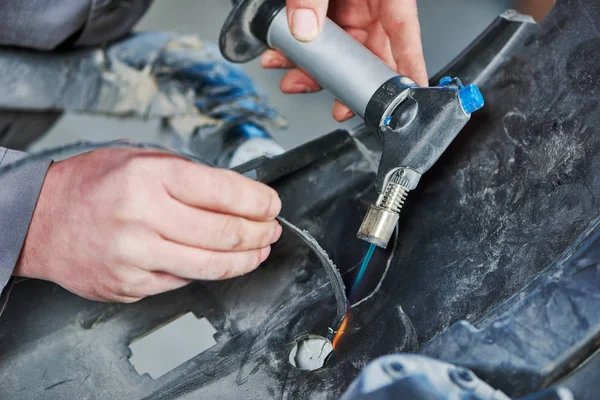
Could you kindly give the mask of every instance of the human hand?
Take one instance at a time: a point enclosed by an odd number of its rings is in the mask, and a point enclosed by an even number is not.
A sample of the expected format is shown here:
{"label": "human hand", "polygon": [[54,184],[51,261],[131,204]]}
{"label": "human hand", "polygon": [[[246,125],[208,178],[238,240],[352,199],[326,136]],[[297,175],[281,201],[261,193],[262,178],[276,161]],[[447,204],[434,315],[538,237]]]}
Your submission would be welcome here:
{"label": "human hand", "polygon": [[281,209],[281,202],[276,192],[267,186],[230,171],[202,166],[169,154],[155,151],[132,149],[104,149],[81,155],[53,164],[48,171],[14,275],[53,281],[70,291],[88,299],[104,301],[132,302],[148,296],[182,287],[194,279],[217,280],[229,278],[251,272],[269,256],[271,244],[279,239],[282,228],[275,219]]}
{"label": "human hand", "polygon": [[[421,39],[416,0],[287,0],[287,13],[291,31],[299,41],[313,41],[321,31],[324,22],[327,15],[356,39],[363,44],[400,74],[407,76],[422,86],[426,86],[428,81]],[[284,93],[303,93],[319,91],[321,87],[315,81],[298,69],[294,68],[292,63],[275,50],[268,50],[263,55],[261,61],[263,68],[292,68],[282,79],[280,87]],[[340,122],[353,117],[352,111],[336,99],[332,113],[334,118]]]}

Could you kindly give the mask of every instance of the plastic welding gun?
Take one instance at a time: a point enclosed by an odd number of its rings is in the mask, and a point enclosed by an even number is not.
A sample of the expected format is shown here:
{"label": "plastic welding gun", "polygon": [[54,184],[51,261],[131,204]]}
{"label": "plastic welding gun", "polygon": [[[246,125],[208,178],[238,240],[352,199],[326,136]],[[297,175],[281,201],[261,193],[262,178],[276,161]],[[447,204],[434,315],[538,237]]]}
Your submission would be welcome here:
{"label": "plastic welding gun", "polygon": [[377,201],[369,207],[357,235],[361,239],[383,248],[387,245],[399,219],[399,214],[408,192],[416,188],[421,177],[437,160],[468,121],[472,113],[483,106],[484,99],[475,85],[463,86],[459,79],[446,77],[435,87],[420,87],[407,77],[400,76],[370,51],[328,18],[325,22],[321,35],[314,41],[307,43],[296,40],[290,32],[283,0],[241,0],[235,6],[221,32],[220,45],[223,55],[232,62],[246,62],[258,56],[268,47],[276,48],[361,117],[369,128],[377,130],[383,139],[383,149],[376,180],[379,196]]}

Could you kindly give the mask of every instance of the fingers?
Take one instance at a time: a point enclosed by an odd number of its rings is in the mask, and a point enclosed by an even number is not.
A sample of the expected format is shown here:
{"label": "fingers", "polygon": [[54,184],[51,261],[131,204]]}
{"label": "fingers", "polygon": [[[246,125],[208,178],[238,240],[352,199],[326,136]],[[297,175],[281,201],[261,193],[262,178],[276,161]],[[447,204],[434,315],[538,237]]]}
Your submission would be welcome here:
{"label": "fingers", "polygon": [[[283,93],[291,94],[312,93],[322,90],[322,87],[307,75],[298,69],[293,69],[285,74],[280,83],[280,88]],[[287,68],[292,65],[284,57],[273,51],[276,55],[268,54],[262,62],[264,68]],[[332,114],[335,119],[340,122],[346,121],[355,115],[347,106],[335,99]],[[278,58],[274,62],[273,58]]]}
{"label": "fingers", "polygon": [[397,65],[394,58],[389,36],[385,31],[381,23],[377,23],[372,26],[367,39],[364,43],[367,48],[368,48],[376,55],[393,69],[397,71]]}
{"label": "fingers", "polygon": [[428,83],[427,73],[423,53],[416,0],[381,0],[381,7],[380,16],[383,28],[390,38],[391,48],[397,67],[398,72],[411,78],[418,84],[425,87]]}
{"label": "fingers", "polygon": [[291,94],[306,93],[310,93],[320,91],[322,88],[312,79],[307,75],[301,71],[297,69],[292,69],[285,74],[281,81],[280,85],[280,89],[285,93]]}
{"label": "fingers", "polygon": [[[319,84],[299,69],[293,69],[285,74],[280,84],[280,89],[285,93],[289,94],[310,93],[319,91],[322,89]],[[261,65],[265,68],[277,68],[281,69],[294,67],[293,63],[276,50],[267,50],[261,58]]]}
{"label": "fingers", "polygon": [[183,279],[206,280],[223,280],[246,274],[257,268],[260,264],[266,260],[270,253],[271,247],[246,251],[234,252],[222,252],[200,249],[166,241],[162,241],[152,249],[153,257],[153,265],[148,267],[154,272],[163,272]]}
{"label": "fingers", "polygon": [[167,199],[160,213],[160,217],[152,216],[150,224],[157,233],[167,240],[185,245],[209,250],[226,251],[243,251],[264,248],[276,242],[281,236],[282,228],[276,220],[264,221],[254,221],[242,217],[217,213],[187,206],[173,199]]}
{"label": "fingers", "polygon": [[181,245],[163,240],[160,244],[153,246],[153,265],[146,265],[142,268],[129,268],[121,270],[111,281],[109,285],[98,293],[93,293],[86,297],[104,301],[114,301],[128,303],[134,302],[146,297],[178,289],[187,285],[194,279],[205,280],[218,280],[231,278],[251,272],[270,255],[271,247],[249,251],[233,253],[207,251]]}
{"label": "fingers", "polygon": [[182,278],[168,274],[160,272],[152,272],[150,275],[151,277],[148,283],[144,284],[144,292],[146,296],[150,296],[170,291],[175,290],[188,285],[192,280]]}
{"label": "fingers", "polygon": [[288,22],[292,33],[297,40],[307,42],[314,40],[320,33],[327,14],[329,0],[286,0]]}
{"label": "fingers", "polygon": [[281,201],[276,191],[266,185],[252,180],[232,171],[208,167],[181,160],[177,162],[170,164],[172,169],[166,176],[163,183],[169,194],[177,200],[187,205],[203,209],[231,215],[238,216],[257,221],[266,221],[274,219],[279,213],[281,209]]}
{"label": "fingers", "polygon": [[151,296],[181,288],[189,284],[192,280],[182,278],[169,274],[161,272],[151,272],[139,269],[129,270],[127,276],[123,278],[121,283],[117,283],[113,292],[113,296],[116,295],[117,299],[106,299],[112,301],[116,300],[120,302],[128,303],[139,300],[144,297]]}
{"label": "fingers", "polygon": [[344,104],[339,101],[340,100],[336,100],[335,99],[334,104],[332,111],[332,115],[336,121],[341,122],[343,122],[353,117],[355,115],[354,114],[351,109]]}
{"label": "fingers", "polygon": [[349,27],[351,28],[346,28],[346,32],[359,42],[364,45],[367,41],[369,37],[369,33],[366,29],[358,28],[353,28]]}
{"label": "fingers", "polygon": [[270,49],[265,51],[261,57],[261,64],[263,68],[281,68],[279,69],[288,68],[292,68],[294,64],[279,52],[275,50]]}
{"label": "fingers", "polygon": [[[311,93],[319,91],[322,89],[315,81],[298,69],[293,69],[285,74],[281,81],[280,88],[282,92],[289,94]],[[339,122],[346,121],[354,116],[354,113],[346,105],[335,99],[332,111],[333,118]]]}
{"label": "fingers", "polygon": [[369,29],[367,28],[372,25],[375,17],[375,13],[379,8],[378,4],[380,0],[373,1],[371,0],[363,1],[365,0],[331,0],[328,12],[328,17],[335,21],[338,25],[347,30],[350,28]]}

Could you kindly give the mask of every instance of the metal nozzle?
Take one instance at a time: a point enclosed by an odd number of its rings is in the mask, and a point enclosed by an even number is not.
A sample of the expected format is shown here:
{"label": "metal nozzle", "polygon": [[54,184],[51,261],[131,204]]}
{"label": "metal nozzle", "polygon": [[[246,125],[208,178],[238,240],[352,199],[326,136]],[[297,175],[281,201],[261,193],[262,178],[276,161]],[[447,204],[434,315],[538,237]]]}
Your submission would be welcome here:
{"label": "metal nozzle", "polygon": [[382,248],[386,248],[399,219],[399,215],[409,191],[407,188],[395,182],[391,181],[387,185],[375,204],[370,206],[364,218],[357,235],[359,239],[366,241]]}

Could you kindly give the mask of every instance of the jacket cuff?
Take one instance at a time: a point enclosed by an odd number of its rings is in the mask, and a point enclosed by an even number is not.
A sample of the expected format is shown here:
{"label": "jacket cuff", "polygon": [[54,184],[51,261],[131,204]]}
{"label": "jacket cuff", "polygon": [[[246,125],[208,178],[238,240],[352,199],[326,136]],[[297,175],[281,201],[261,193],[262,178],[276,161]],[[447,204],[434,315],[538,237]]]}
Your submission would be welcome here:
{"label": "jacket cuff", "polygon": [[[52,160],[43,160],[30,163],[4,173],[0,174],[0,292],[0,311],[2,310],[6,302],[10,288],[6,289],[20,255],[45,177]],[[0,147],[0,168],[27,156],[25,153]]]}

